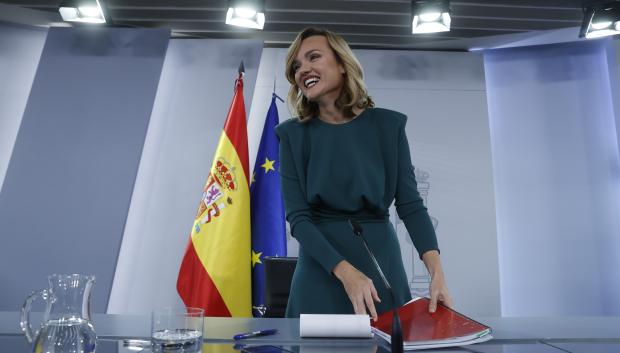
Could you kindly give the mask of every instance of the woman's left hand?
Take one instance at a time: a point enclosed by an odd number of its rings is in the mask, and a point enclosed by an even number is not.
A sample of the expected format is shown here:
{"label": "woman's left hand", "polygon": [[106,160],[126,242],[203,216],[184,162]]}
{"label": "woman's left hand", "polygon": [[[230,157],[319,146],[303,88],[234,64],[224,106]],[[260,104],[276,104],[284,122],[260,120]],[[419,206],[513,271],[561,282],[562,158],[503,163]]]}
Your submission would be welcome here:
{"label": "woman's left hand", "polygon": [[439,252],[436,250],[431,250],[423,253],[422,259],[431,275],[430,292],[429,312],[433,314],[436,310],[438,302],[448,307],[452,307],[453,303],[448,291],[440,259]]}
{"label": "woman's left hand", "polygon": [[441,272],[434,275],[431,280],[430,287],[430,295],[429,312],[433,314],[436,310],[438,302],[446,306],[452,308],[453,304],[452,298],[450,297],[443,273]]}

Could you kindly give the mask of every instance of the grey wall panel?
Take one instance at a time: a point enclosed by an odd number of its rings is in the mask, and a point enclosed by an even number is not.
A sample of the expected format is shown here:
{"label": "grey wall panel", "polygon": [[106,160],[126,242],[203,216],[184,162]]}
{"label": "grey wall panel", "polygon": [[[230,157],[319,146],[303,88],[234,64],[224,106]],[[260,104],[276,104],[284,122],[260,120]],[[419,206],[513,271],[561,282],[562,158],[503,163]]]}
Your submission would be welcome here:
{"label": "grey wall panel", "polygon": [[97,276],[93,297],[93,311],[102,312],[106,307],[121,239],[144,140],[169,38],[168,30],[121,29],[117,28],[51,28],[48,35],[0,196],[0,230],[4,242],[0,248],[2,289],[0,293],[0,310],[16,310],[27,293],[45,285],[45,275],[51,273],[89,273]]}

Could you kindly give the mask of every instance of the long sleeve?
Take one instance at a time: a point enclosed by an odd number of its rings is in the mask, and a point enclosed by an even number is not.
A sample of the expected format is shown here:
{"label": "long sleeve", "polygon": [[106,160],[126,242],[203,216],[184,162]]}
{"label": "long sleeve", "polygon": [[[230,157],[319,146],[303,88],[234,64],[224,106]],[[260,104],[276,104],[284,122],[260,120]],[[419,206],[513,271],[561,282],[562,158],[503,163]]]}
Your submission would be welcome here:
{"label": "long sleeve", "polygon": [[405,131],[406,116],[403,116],[402,122],[399,128],[398,147],[398,169],[395,202],[396,209],[399,216],[403,221],[416,249],[421,257],[426,252],[430,250],[439,250],[435,231],[427,211],[417,189],[417,184],[415,179],[414,168],[411,161],[409,145]]}
{"label": "long sleeve", "polygon": [[282,192],[284,200],[286,212],[286,218],[290,225],[292,236],[298,240],[304,251],[308,253],[313,258],[327,271],[331,273],[332,269],[345,258],[326,240],[324,235],[319,231],[312,221],[311,208],[305,198],[294,162],[291,145],[288,136],[284,130],[278,125],[276,132],[280,140],[279,147],[279,152],[280,164],[279,169]]}

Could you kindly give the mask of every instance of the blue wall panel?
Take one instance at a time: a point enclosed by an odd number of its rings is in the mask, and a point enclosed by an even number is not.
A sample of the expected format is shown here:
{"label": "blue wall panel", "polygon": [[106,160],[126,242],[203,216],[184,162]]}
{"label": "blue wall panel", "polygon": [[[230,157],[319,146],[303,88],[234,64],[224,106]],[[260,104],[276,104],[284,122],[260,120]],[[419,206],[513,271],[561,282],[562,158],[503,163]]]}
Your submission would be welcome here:
{"label": "blue wall panel", "polygon": [[28,292],[46,286],[45,275],[52,273],[85,273],[97,275],[93,296],[93,309],[96,313],[105,311],[137,170],[169,38],[169,30],[107,28],[50,28],[0,195],[0,231],[2,235],[0,277],[2,288],[0,292],[0,310],[17,310]]}

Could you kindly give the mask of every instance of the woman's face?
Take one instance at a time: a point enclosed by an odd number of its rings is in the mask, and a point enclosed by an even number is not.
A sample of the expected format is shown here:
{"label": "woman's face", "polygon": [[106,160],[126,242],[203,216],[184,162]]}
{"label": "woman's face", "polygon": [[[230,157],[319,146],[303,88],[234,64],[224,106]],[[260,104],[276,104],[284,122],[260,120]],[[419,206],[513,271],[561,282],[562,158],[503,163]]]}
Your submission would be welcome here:
{"label": "woman's face", "polygon": [[329,45],[326,37],[317,35],[309,37],[303,40],[293,63],[293,69],[295,73],[295,81],[305,97],[310,101],[319,102],[333,102],[338,98],[342,89],[344,82],[344,67],[338,63],[335,54]]}

